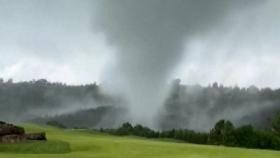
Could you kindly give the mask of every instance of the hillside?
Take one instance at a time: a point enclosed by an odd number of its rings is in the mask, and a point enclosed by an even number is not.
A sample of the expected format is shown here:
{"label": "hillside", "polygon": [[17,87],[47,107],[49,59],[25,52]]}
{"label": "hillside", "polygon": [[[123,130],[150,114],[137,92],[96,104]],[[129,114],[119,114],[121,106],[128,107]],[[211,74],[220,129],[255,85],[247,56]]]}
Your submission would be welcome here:
{"label": "hillside", "polygon": [[195,158],[225,158],[223,157],[232,158],[246,158],[250,157],[259,158],[275,158],[280,157],[280,152],[263,150],[254,150],[222,147],[197,145],[156,140],[150,140],[133,137],[119,137],[82,130],[63,130],[45,126],[41,127],[32,125],[24,125],[27,131],[41,131],[43,130],[47,132],[47,136],[50,141],[63,141],[69,143],[72,151],[66,154],[21,154],[22,151],[14,151],[14,153],[0,153],[0,158],[51,158],[55,157],[72,158],[89,158],[87,157],[96,158],[125,158],[123,157],[132,158],[154,158],[158,157],[165,158],[182,158],[186,157]]}
{"label": "hillside", "polygon": [[35,119],[31,120],[31,122],[35,123],[44,124],[48,123],[50,121],[56,121],[68,128],[105,128],[116,127],[120,125],[121,123],[125,121],[122,116],[124,116],[127,112],[127,110],[123,108],[119,107],[109,106],[102,106],[100,107],[88,109],[80,110],[70,113],[58,115],[51,117],[39,117]]}

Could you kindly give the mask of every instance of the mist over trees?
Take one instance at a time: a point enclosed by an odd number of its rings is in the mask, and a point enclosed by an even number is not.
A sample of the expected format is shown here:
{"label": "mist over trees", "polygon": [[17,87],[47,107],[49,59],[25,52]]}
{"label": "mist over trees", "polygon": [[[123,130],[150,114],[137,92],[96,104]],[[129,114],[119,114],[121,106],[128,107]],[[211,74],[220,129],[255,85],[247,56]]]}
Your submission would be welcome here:
{"label": "mist over trees", "polygon": [[85,85],[73,86],[60,83],[51,83],[44,79],[30,81],[28,82],[23,82],[13,83],[11,79],[5,82],[2,78],[0,81],[0,119],[8,121],[21,121],[43,116],[53,116],[61,114],[73,112],[79,110],[93,108],[100,106],[106,106],[115,105],[119,104],[120,100],[115,97],[110,96],[105,94],[101,92],[100,88],[96,83]]}
{"label": "mist over trees", "polygon": [[[95,84],[81,85],[68,85],[60,83],[51,83],[44,79],[14,83],[11,79],[7,81],[0,79],[0,119],[6,121],[34,121],[40,123],[45,123],[51,121],[57,121],[68,127],[106,128],[115,127],[121,123],[127,121],[132,121],[127,116],[129,112],[125,104],[125,96],[114,96],[104,93],[99,85]],[[204,132],[212,128],[217,121],[222,119],[231,120],[237,127],[249,124],[258,129],[270,129],[279,130],[278,120],[274,121],[273,127],[271,125],[272,119],[280,109],[280,89],[273,90],[269,88],[260,89],[253,86],[247,88],[231,87],[226,87],[220,84],[215,83],[207,87],[203,87],[198,85],[182,85],[179,80],[174,80],[171,85],[171,90],[165,101],[165,103],[159,110],[158,116],[156,116],[158,123],[158,129],[164,130],[179,129],[186,129]]]}
{"label": "mist over trees", "polygon": [[273,90],[269,88],[260,89],[254,86],[251,86],[247,88],[241,88],[237,86],[233,87],[226,87],[217,83],[212,84],[207,87],[203,87],[199,85],[185,85],[181,84],[179,79],[173,81],[169,97],[166,100],[164,107],[161,112],[159,121],[162,129],[185,128],[205,131],[209,129],[220,119],[227,119],[233,121],[233,123],[239,126],[247,124],[251,124],[255,127],[263,129],[264,128],[270,128],[270,119],[273,118],[280,109],[280,89]]}
{"label": "mist over trees", "polygon": [[99,106],[99,107],[81,110],[76,111],[71,113],[68,113],[52,116],[39,117],[32,120],[29,120],[35,123],[44,124],[54,123],[55,124],[60,124],[66,128],[115,128],[119,126],[119,124],[120,124],[126,120],[125,117],[127,113],[126,109],[122,107],[110,106]]}

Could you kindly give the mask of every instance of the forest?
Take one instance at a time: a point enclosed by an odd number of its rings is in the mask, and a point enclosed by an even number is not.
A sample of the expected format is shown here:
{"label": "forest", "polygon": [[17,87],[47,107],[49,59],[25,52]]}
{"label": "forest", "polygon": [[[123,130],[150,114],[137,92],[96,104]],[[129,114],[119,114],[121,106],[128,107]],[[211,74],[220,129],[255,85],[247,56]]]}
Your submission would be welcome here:
{"label": "forest", "polygon": [[[38,123],[45,123],[51,120],[56,120],[69,127],[106,128],[116,128],[122,123],[130,120],[126,116],[127,110],[123,96],[113,96],[102,91],[102,85],[97,85],[96,83],[84,85],[68,85],[61,83],[53,83],[44,79],[15,83],[10,80],[5,81],[1,78],[0,83],[0,119],[7,121],[34,121]],[[246,88],[232,87],[228,87],[215,83],[205,87],[198,85],[183,85],[178,78],[169,85],[171,87],[169,94],[161,108],[158,110],[157,119],[158,124],[157,129],[167,130],[176,129],[189,129],[202,132],[205,132],[212,128],[217,121],[223,119],[232,121],[237,127],[249,124],[258,129],[270,129],[271,121],[280,109],[280,90],[276,89],[264,88],[260,89],[254,86]]]}

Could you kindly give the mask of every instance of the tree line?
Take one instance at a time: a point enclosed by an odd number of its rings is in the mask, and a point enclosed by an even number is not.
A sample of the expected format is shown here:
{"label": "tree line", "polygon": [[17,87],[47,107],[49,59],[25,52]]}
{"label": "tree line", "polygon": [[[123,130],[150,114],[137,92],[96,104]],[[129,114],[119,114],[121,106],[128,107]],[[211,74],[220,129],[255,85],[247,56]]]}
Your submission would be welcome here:
{"label": "tree line", "polygon": [[220,145],[234,147],[252,148],[259,149],[265,149],[280,150],[280,112],[272,122],[272,128],[269,130],[259,130],[250,125],[244,125],[239,127],[235,127],[230,121],[226,120],[222,120],[218,121],[212,129],[207,133],[197,132],[192,130],[182,129],[175,129],[163,131],[156,131],[144,126],[138,124],[134,126],[128,122],[122,124],[119,128],[115,129],[100,129],[101,132],[111,133],[110,134],[122,136],[131,135],[142,137],[151,138],[165,138],[178,140],[190,143],[200,144],[215,145]]}

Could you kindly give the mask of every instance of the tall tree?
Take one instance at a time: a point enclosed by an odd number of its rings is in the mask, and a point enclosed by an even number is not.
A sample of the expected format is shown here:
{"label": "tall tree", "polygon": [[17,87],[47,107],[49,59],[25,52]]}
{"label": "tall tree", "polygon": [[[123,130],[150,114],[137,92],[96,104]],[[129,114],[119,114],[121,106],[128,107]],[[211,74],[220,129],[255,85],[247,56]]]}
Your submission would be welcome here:
{"label": "tall tree", "polygon": [[280,111],[276,116],[272,122],[272,129],[280,135]]}
{"label": "tall tree", "polygon": [[221,120],[217,122],[214,127],[210,132],[209,139],[209,143],[213,144],[222,145],[233,145],[234,141],[234,137],[233,132],[234,134],[234,128],[233,124],[229,121],[223,120]]}

